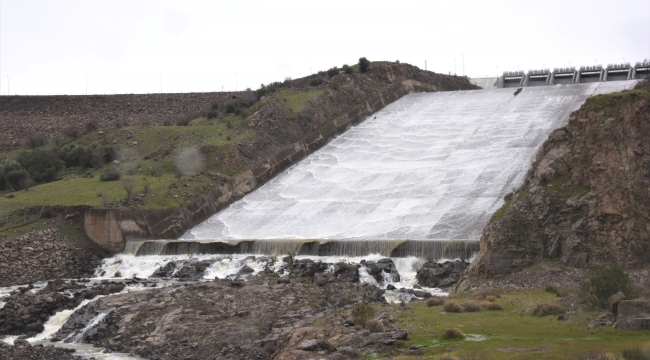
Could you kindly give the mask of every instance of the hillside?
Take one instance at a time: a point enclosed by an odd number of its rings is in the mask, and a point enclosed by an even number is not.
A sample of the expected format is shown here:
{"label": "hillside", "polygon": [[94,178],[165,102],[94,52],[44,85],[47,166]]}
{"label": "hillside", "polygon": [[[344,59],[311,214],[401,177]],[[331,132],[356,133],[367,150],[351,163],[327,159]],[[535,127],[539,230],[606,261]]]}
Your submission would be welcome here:
{"label": "hillside", "polygon": [[650,136],[650,84],[647,80],[638,84],[635,90],[592,97],[576,112],[571,115],[568,125],[553,132],[540,150],[523,184],[517,191],[506,196],[504,206],[492,216],[482,235],[480,252],[469,268],[458,290],[466,290],[488,278],[497,278],[520,271],[543,259],[554,259],[573,267],[582,268],[616,265],[630,270],[647,265],[650,259],[650,146],[647,141]]}
{"label": "hillside", "polygon": [[[321,72],[309,77],[265,85],[260,90],[235,93],[91,96],[87,97],[22,97],[1,98],[5,102],[0,117],[3,128],[14,139],[8,149],[14,149],[38,129],[42,129],[52,141],[32,144],[32,149],[15,150],[0,156],[0,164],[15,161],[24,164],[26,158],[51,158],[48,165],[52,176],[44,178],[23,166],[36,186],[26,187],[20,179],[5,185],[6,190],[15,190],[0,199],[0,216],[23,207],[47,205],[88,205],[98,207],[166,208],[179,206],[265,161],[283,149],[337,118],[346,115],[355,108],[371,109],[370,101],[390,102],[395,99],[382,99],[380,94],[405,81],[427,85],[427,91],[459,90],[476,88],[465,78],[436,74],[407,64],[375,63],[365,74],[355,70],[345,74]],[[98,181],[109,169],[135,181],[134,196],[126,203],[123,184],[118,181]],[[79,130],[71,134],[71,126]]]}

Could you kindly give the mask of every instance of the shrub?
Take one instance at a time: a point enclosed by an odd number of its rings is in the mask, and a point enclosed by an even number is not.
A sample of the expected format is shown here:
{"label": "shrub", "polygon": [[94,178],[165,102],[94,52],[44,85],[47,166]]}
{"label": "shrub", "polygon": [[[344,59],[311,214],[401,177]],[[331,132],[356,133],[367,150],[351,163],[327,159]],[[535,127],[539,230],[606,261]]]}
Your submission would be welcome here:
{"label": "shrub", "polygon": [[45,134],[39,133],[33,133],[29,135],[28,136],[25,141],[25,146],[29,148],[35,148],[39,147],[43,145],[47,142],[47,137]]}
{"label": "shrub", "polygon": [[18,156],[17,159],[22,168],[26,170],[33,181],[37,183],[41,183],[53,181],[56,177],[58,173],[65,165],[64,161],[60,160],[58,151],[54,150],[36,149],[21,152]]}
{"label": "shrub", "polygon": [[626,346],[622,351],[623,359],[628,360],[650,360],[650,347],[639,344],[633,344],[635,345]]}
{"label": "shrub", "polygon": [[460,360],[486,360],[487,358],[485,354],[475,351],[466,351],[460,356]]}
{"label": "shrub", "polygon": [[370,332],[375,333],[384,332],[385,330],[384,326],[380,321],[376,320],[368,320],[365,326]]}
{"label": "shrub", "polygon": [[331,77],[335,76],[339,74],[339,70],[336,66],[327,70],[327,73],[329,77]]}
{"label": "shrub", "polygon": [[580,295],[591,307],[605,309],[609,308],[608,298],[613,295],[619,292],[623,292],[627,299],[635,299],[639,297],[638,292],[628,274],[618,267],[605,267],[594,270],[591,276],[581,284]]}
{"label": "shrub", "polygon": [[577,356],[572,359],[576,360],[614,360],[616,359],[612,354],[608,353],[592,351],[591,352],[584,354],[577,355]]}
{"label": "shrub", "polygon": [[444,354],[437,358],[439,360],[460,360],[459,358],[451,354]]}
{"label": "shrub", "polygon": [[73,125],[69,125],[63,130],[63,134],[67,137],[69,137],[73,139],[76,139],[80,134],[79,130],[74,126]]}
{"label": "shrub", "polygon": [[172,122],[168,119],[167,119],[163,121],[162,125],[165,126],[172,126]]}
{"label": "shrub", "polygon": [[399,349],[403,349],[407,348],[408,344],[406,341],[400,339],[400,340],[395,341],[394,346],[394,347]]}
{"label": "shrub", "polygon": [[10,161],[5,163],[0,164],[0,190],[7,190],[12,191],[21,189],[24,183],[25,179],[29,178],[29,174],[18,162],[14,161]]}
{"label": "shrub", "polygon": [[227,120],[226,123],[226,127],[229,129],[233,128],[232,127],[232,122],[229,120]]}
{"label": "shrub", "polygon": [[358,65],[359,63],[359,71],[362,73],[364,73],[369,69],[370,65],[370,61],[365,58],[366,57],[361,57],[359,60]]}
{"label": "shrub", "polygon": [[345,71],[346,74],[352,74],[353,72],[353,71],[352,67],[351,67],[346,64],[342,66],[342,70]]}
{"label": "shrub", "polygon": [[545,286],[545,292],[556,294],[557,294],[558,290],[558,288],[556,286],[549,284]]}
{"label": "shrub", "polygon": [[482,310],[482,309],[479,303],[475,301],[468,301],[461,304],[461,305],[465,312],[477,312]]}
{"label": "shrub", "polygon": [[461,330],[457,328],[450,328],[446,329],[442,336],[443,339],[462,339],[465,337]]}
{"label": "shrub", "polygon": [[100,175],[100,181],[104,182],[109,181],[116,181],[120,179],[121,175],[117,169],[111,168],[112,169],[107,169],[104,173]]}
{"label": "shrub", "polygon": [[209,120],[217,117],[218,116],[218,112],[215,110],[209,110],[206,114],[206,118]]}
{"label": "shrub", "polygon": [[351,314],[356,324],[363,326],[365,326],[367,321],[373,318],[376,314],[376,310],[370,305],[364,302],[361,302],[355,305],[354,305],[351,311]]}
{"label": "shrub", "polygon": [[490,302],[485,308],[488,310],[494,311],[503,310],[503,307],[498,303],[494,302]]}
{"label": "shrub", "polygon": [[65,163],[66,167],[82,167],[87,168],[92,167],[93,158],[92,153],[86,147],[80,146],[73,146],[63,149],[61,156],[62,159]]}
{"label": "shrub", "polygon": [[84,127],[87,133],[95,130],[98,128],[98,121],[95,119],[89,119],[84,123]]}
{"label": "shrub", "polygon": [[191,113],[193,114],[189,114],[178,116],[175,121],[177,126],[187,126],[193,120],[199,117],[197,113]]}
{"label": "shrub", "polygon": [[492,295],[489,295],[485,297],[485,300],[489,302],[494,302],[498,299],[496,297]]}
{"label": "shrub", "polygon": [[323,81],[322,78],[318,77],[313,79],[310,82],[310,86],[314,87],[322,84]]}
{"label": "shrub", "polygon": [[496,298],[500,298],[500,294],[501,290],[500,289],[492,288],[489,288],[485,289],[476,291],[473,293],[473,297],[478,300],[482,300],[486,299],[487,296],[492,296]]}
{"label": "shrub", "polygon": [[439,306],[443,305],[445,302],[445,298],[440,296],[434,296],[427,300],[427,305],[428,307]]}
{"label": "shrub", "polygon": [[561,306],[556,304],[538,304],[533,310],[532,315],[541,317],[551,315],[556,315],[563,314],[565,313],[565,309]]}
{"label": "shrub", "polygon": [[465,309],[459,304],[454,301],[446,301],[443,307],[443,309],[447,312],[458,313],[462,313]]}

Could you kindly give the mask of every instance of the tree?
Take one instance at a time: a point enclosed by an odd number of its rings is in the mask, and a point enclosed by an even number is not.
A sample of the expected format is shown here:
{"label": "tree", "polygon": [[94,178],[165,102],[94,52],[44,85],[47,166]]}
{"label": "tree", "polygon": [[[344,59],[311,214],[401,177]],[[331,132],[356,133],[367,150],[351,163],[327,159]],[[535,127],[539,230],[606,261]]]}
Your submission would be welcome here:
{"label": "tree", "polygon": [[359,68],[360,72],[364,73],[369,69],[370,65],[370,61],[365,58],[366,57],[361,57],[359,60]]}
{"label": "tree", "polygon": [[127,178],[122,180],[122,184],[123,188],[127,193],[127,203],[129,203],[131,198],[131,196],[136,184],[136,180],[132,178]]}

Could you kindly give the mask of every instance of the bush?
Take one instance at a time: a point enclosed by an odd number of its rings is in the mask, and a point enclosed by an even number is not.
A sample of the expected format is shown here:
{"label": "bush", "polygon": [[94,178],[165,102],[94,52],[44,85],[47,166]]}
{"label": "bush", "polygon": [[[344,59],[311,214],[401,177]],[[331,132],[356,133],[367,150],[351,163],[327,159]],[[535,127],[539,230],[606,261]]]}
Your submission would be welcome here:
{"label": "bush", "polygon": [[495,302],[497,300],[496,296],[490,295],[489,295],[485,297],[485,300],[489,302]]}
{"label": "bush", "polygon": [[72,146],[62,150],[61,158],[65,163],[66,167],[79,167],[88,168],[92,167],[93,163],[93,159],[92,152],[83,146]]}
{"label": "bush", "polygon": [[26,170],[33,181],[37,183],[41,183],[53,181],[56,177],[61,169],[65,166],[65,162],[59,159],[59,155],[57,149],[51,149],[47,150],[43,149],[38,149],[34,150],[28,150],[22,152],[16,157],[22,168]]}
{"label": "bush", "polygon": [[445,298],[440,296],[434,296],[427,300],[427,305],[428,307],[439,306],[443,305],[445,302]]}
{"label": "bush", "polygon": [[206,114],[206,118],[209,120],[217,117],[218,116],[218,112],[215,110],[209,110]]}
{"label": "bush", "polygon": [[197,115],[199,114],[193,113],[192,114],[182,115],[183,116],[178,116],[175,121],[177,126],[187,126],[193,120],[201,116]]}
{"label": "bush", "polygon": [[345,71],[346,74],[352,74],[353,72],[353,71],[352,67],[351,67],[346,64],[342,66],[342,70]]}
{"label": "bush", "polygon": [[39,133],[33,133],[28,136],[25,141],[25,146],[29,148],[35,148],[39,147],[43,145],[47,142],[47,137],[45,134]]}
{"label": "bush", "polygon": [[492,288],[489,288],[485,289],[476,291],[473,293],[473,297],[478,300],[483,300],[487,298],[487,296],[492,296],[496,298],[500,298],[500,294],[501,290],[500,289]]}
{"label": "bush", "polygon": [[461,330],[457,328],[450,328],[446,329],[442,336],[443,339],[462,339],[465,337]]}
{"label": "bush", "polygon": [[565,313],[565,309],[561,306],[556,304],[538,304],[533,310],[532,315],[541,317],[551,315],[556,315],[563,314]]}
{"label": "bush", "polygon": [[0,164],[0,191],[4,191],[7,190],[11,191],[20,190],[29,176],[28,172],[16,161],[11,161],[4,163]]}
{"label": "bush", "polygon": [[491,303],[487,304],[485,308],[488,310],[494,311],[503,310],[503,308],[499,303],[493,302],[489,302]]}
{"label": "bush", "polygon": [[322,78],[318,77],[313,79],[310,82],[310,86],[314,87],[322,84],[323,81]]}
{"label": "bush", "polygon": [[329,77],[331,77],[335,76],[339,74],[339,70],[336,66],[327,70],[327,73]]}
{"label": "bush", "polygon": [[626,346],[622,351],[623,359],[628,360],[650,360],[650,347],[639,344],[633,344],[635,345]]}
{"label": "bush", "polygon": [[549,284],[545,286],[545,292],[556,294],[558,293],[558,288],[556,286]]}
{"label": "bush", "polygon": [[459,304],[454,301],[446,301],[443,307],[443,309],[447,312],[457,313],[461,313],[464,312],[464,308]]}
{"label": "bush", "polygon": [[96,130],[98,127],[98,123],[96,119],[90,119],[85,122],[84,127],[88,133],[89,132]]}
{"label": "bush", "polygon": [[408,347],[408,343],[405,341],[400,339],[400,340],[395,341],[394,346],[396,348],[400,349],[404,349]]}
{"label": "bush", "polygon": [[63,134],[67,137],[69,137],[73,139],[76,139],[80,134],[79,130],[74,126],[73,125],[69,125],[63,130]]}
{"label": "bush", "polygon": [[376,314],[376,310],[370,305],[364,302],[357,303],[359,304],[354,305],[351,311],[351,314],[356,324],[363,326],[365,326],[367,321],[373,318]]}
{"label": "bush", "polygon": [[623,292],[627,299],[636,299],[639,295],[637,290],[630,278],[622,269],[615,267],[604,267],[593,271],[592,275],[581,284],[580,295],[591,307],[605,309],[609,308],[608,298],[613,295],[619,292]]}
{"label": "bush", "polygon": [[475,301],[468,301],[461,304],[461,305],[465,312],[478,312],[482,310],[482,309],[479,303]]}
{"label": "bush", "polygon": [[359,71],[362,73],[364,73],[369,69],[370,65],[370,61],[365,58],[366,57],[361,57],[359,60],[358,65],[359,63]]}
{"label": "bush", "polygon": [[581,354],[573,358],[575,360],[614,360],[616,359],[612,354],[608,353],[592,351],[586,354]]}
{"label": "bush", "polygon": [[120,179],[121,175],[117,169],[111,168],[112,169],[107,169],[104,173],[100,175],[100,181],[104,182],[109,181],[116,181]]}
{"label": "bush", "polygon": [[461,359],[451,354],[444,354],[437,358],[437,360],[461,360]]}
{"label": "bush", "polygon": [[384,332],[385,330],[384,326],[380,321],[374,320],[368,320],[365,326],[369,331],[373,333],[377,333]]}

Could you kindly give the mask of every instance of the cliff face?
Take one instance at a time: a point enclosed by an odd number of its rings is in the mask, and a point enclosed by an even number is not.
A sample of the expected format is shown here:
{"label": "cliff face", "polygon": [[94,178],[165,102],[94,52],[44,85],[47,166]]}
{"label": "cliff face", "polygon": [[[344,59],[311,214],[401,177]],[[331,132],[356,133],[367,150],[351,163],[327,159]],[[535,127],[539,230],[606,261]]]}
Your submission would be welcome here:
{"label": "cliff face", "polygon": [[463,279],[498,277],[520,270],[543,258],[557,259],[571,266],[584,267],[615,265],[625,268],[634,268],[650,263],[650,142],[650,83],[646,80],[638,85],[636,90],[592,97],[576,112],[571,115],[568,125],[553,132],[540,150],[521,188],[506,197],[504,206],[494,214],[483,232],[479,254],[466,273]]}

